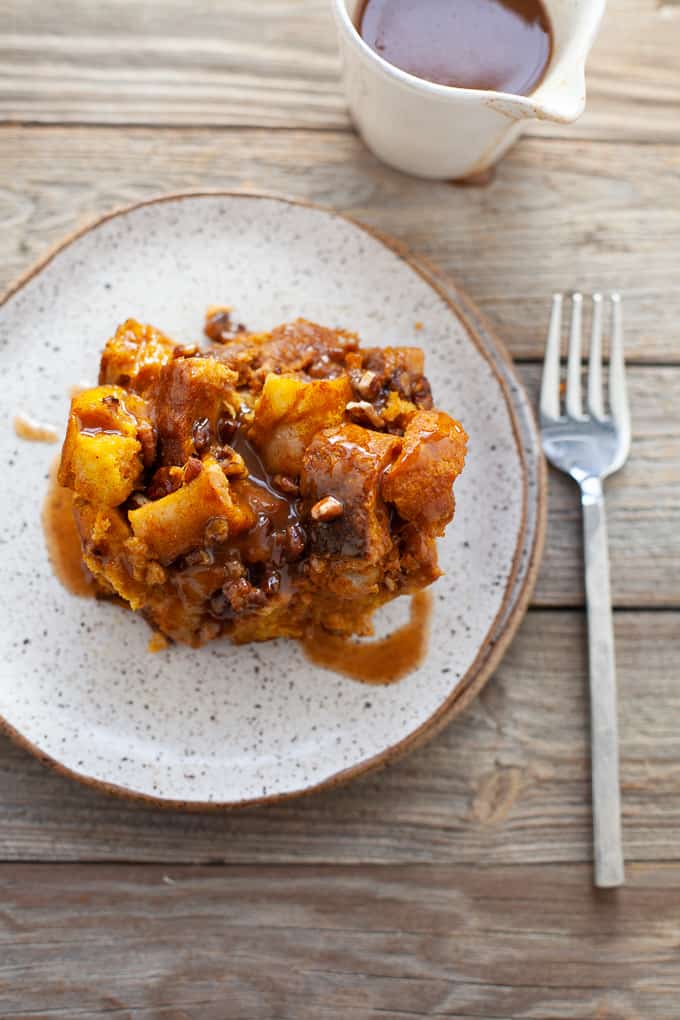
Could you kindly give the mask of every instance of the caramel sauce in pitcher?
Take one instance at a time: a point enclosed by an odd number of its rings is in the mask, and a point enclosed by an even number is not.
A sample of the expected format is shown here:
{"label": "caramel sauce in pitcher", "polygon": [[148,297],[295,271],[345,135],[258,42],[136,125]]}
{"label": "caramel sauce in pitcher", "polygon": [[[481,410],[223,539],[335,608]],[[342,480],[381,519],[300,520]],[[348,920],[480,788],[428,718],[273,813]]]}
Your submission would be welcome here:
{"label": "caramel sauce in pitcher", "polygon": [[359,6],[356,24],[364,41],[389,63],[415,76],[438,84],[456,87],[528,95],[538,86],[549,64],[552,52],[552,34],[549,19],[541,0],[365,0]]}

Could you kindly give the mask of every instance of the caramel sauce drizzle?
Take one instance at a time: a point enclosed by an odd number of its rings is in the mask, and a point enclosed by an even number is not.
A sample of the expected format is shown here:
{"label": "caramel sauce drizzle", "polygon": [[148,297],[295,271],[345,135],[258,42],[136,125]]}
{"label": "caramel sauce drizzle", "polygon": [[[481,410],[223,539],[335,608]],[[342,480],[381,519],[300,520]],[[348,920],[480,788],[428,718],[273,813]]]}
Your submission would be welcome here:
{"label": "caramel sauce drizzle", "polygon": [[44,534],[49,558],[56,577],[69,592],[79,597],[93,597],[96,593],[95,585],[82,560],[81,544],[73,512],[73,492],[59,485],[57,476],[59,464],[58,458],[50,469],[48,490],[43,507],[42,520]]}
{"label": "caramel sauce drizzle", "polygon": [[429,633],[429,623],[432,607],[432,597],[429,592],[421,591],[412,597],[409,621],[385,638],[361,643],[349,638],[340,637],[319,629],[300,642],[306,655],[313,663],[365,684],[386,685],[396,682],[418,666],[426,655]]}
{"label": "caramel sauce drizzle", "polygon": [[54,443],[58,441],[60,437],[58,431],[55,427],[45,423],[38,422],[22,412],[20,412],[15,415],[13,423],[15,434],[22,439],[30,441],[41,442]]}

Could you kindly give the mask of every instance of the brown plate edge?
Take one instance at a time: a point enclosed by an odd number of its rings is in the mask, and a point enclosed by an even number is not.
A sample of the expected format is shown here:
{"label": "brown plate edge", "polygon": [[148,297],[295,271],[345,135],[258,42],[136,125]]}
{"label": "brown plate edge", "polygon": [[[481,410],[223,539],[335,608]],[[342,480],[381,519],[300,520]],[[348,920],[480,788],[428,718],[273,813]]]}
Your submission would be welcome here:
{"label": "brown plate edge", "polygon": [[[0,308],[60,253],[80,238],[108,221],[147,206],[173,201],[205,197],[231,197],[260,198],[318,210],[351,223],[390,249],[424,279],[462,321],[478,350],[490,365],[504,395],[522,468],[523,488],[522,525],[503,599],[477,655],[449,698],[420,726],[396,744],[375,755],[303,789],[237,801],[188,801],[157,797],[80,773],[47,754],[25,737],[0,715],[0,727],[15,743],[57,773],[98,791],[158,808],[194,812],[225,811],[276,804],[333,788],[360,776],[386,767],[435,736],[465,709],[482,689],[500,662],[527,611],[536,581],[544,545],[547,520],[547,473],[537,428],[523,384],[516,375],[510,355],[488,320],[463,290],[423,257],[413,255],[405,244],[382,233],[351,216],[313,202],[280,194],[245,190],[206,189],[165,194],[126,205],[98,217],[65,237],[12,282],[0,298]],[[517,412],[510,391],[509,379],[516,391],[525,397],[525,418],[536,453],[537,473],[535,527],[529,548],[525,546],[528,511],[528,467]],[[526,571],[517,591],[516,584],[522,559],[526,553]]]}

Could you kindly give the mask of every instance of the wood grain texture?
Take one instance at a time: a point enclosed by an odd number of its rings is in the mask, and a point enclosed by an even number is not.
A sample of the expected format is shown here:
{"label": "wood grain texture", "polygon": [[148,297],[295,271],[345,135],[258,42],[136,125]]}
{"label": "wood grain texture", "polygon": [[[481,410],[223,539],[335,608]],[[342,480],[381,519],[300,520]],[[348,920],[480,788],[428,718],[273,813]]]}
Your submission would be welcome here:
{"label": "wood grain texture", "polygon": [[542,357],[550,296],[555,289],[617,289],[623,291],[627,354],[632,360],[680,362],[680,297],[676,268],[680,261],[680,147],[591,144],[524,139],[499,167],[494,180],[487,188],[463,188],[412,179],[381,166],[354,135],[334,133],[246,131],[171,131],[0,127],[0,220],[3,226],[0,290],[50,246],[81,224],[117,206],[168,191],[208,188],[236,188],[270,190],[326,204],[351,214],[406,243],[417,255],[425,255],[460,282],[491,319],[516,358]]}
{"label": "wood grain texture", "polygon": [[[197,815],[159,811],[102,795],[46,771],[38,762],[0,738],[0,859],[252,863],[464,863],[489,865],[588,861],[592,855],[585,625],[581,612],[530,612],[501,668],[469,710],[431,743],[382,773],[370,775],[341,789],[279,806],[230,814]],[[615,617],[619,685],[624,844],[628,861],[676,860],[680,826],[677,720],[680,713],[680,691],[677,684],[680,630],[676,613],[617,613]]]}
{"label": "wood grain texture", "polygon": [[[95,5],[86,0],[1,0],[0,5],[0,121],[17,122],[286,127],[350,128],[339,81],[339,62],[329,0],[267,0],[263,2],[197,0],[189,6],[182,0],[140,4],[130,0],[103,0]],[[674,113],[680,100],[680,70],[670,38],[680,30],[678,6],[653,0],[610,0],[601,33],[590,59],[588,74],[589,100],[587,112],[577,124],[566,128],[545,122],[530,122],[527,131],[546,136],[615,140],[680,141],[680,123]]]}
{"label": "wood grain texture", "polygon": [[680,935],[680,870],[678,866],[631,867],[629,885],[614,895],[593,894],[587,866],[497,868],[492,871],[470,867],[344,868],[164,868],[156,866],[6,866],[0,875],[5,931],[0,936],[0,1012],[5,1020],[31,1020],[117,1017],[133,1020],[332,1020],[408,1020],[412,1018],[523,1020],[669,1020],[676,1017],[680,991],[677,946]]}

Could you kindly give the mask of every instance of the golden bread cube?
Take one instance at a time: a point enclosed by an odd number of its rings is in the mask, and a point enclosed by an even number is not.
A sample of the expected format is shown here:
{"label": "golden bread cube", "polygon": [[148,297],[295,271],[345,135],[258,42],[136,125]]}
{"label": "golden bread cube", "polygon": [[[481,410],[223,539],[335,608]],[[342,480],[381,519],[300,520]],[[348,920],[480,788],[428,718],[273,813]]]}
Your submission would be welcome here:
{"label": "golden bread cube", "polygon": [[418,411],[410,420],[404,433],[401,452],[382,479],[382,496],[388,502],[394,504],[401,517],[440,534],[453,516],[455,507],[452,485],[463,469],[467,447],[467,436],[461,425],[444,412],[434,411]]}
{"label": "golden bread cube", "polygon": [[116,386],[100,386],[83,392],[73,398],[62,452],[58,478],[61,485],[70,488],[84,498],[105,506],[115,506],[125,501],[141,479],[145,463],[153,459],[155,443],[153,430],[147,416],[147,408],[143,399]]}
{"label": "golden bread cube", "polygon": [[80,392],[71,400],[70,418],[76,422],[80,430],[86,430],[93,432],[105,430],[127,436],[136,437],[141,423],[149,422],[147,403],[141,397],[118,386],[110,385],[102,385]]}
{"label": "golden bread cube", "polygon": [[59,475],[60,484],[70,488],[85,499],[103,506],[114,507],[124,502],[135,488],[143,473],[140,444],[135,438],[102,432],[94,435],[81,432],[69,425],[62,455],[62,464]]}
{"label": "golden bread cube", "polygon": [[246,529],[254,523],[254,515],[248,513],[247,508],[235,504],[231,496],[229,484],[221,468],[213,458],[206,458],[197,477],[168,495],[130,511],[128,516],[135,536],[145,542],[153,556],[163,564],[171,563],[181,555],[203,544],[206,525],[216,517],[227,521],[230,535]]}
{"label": "golden bread cube", "polygon": [[143,325],[132,319],[129,319],[117,328],[115,335],[105,345],[100,364],[99,382],[129,387],[142,392],[155,382],[162,366],[172,360],[176,345],[172,340],[150,325]]}
{"label": "golden bread cube", "polygon": [[339,424],[342,420],[347,403],[352,400],[352,386],[346,374],[337,378],[306,381],[291,375],[268,374],[262,392],[254,410],[254,418],[248,437],[258,449],[268,470],[273,473],[296,476],[300,473],[304,451],[316,433],[323,429]]}
{"label": "golden bread cube", "polygon": [[[74,503],[74,515],[83,544],[83,560],[96,581],[105,591],[117,594],[128,602],[134,611],[144,607],[148,593],[148,585],[146,577],[139,579],[132,574],[129,568],[134,559],[129,550],[129,544],[134,541],[130,527],[120,510],[113,508],[100,508],[81,498],[75,498]],[[159,565],[149,562],[147,566],[161,569]]]}
{"label": "golden bread cube", "polygon": [[182,466],[196,451],[193,432],[194,423],[203,420],[207,420],[207,433],[211,443],[218,443],[218,422],[223,413],[233,417],[237,415],[241,402],[234,389],[238,377],[232,370],[214,358],[190,357],[175,360],[162,368],[154,392],[154,399],[156,403],[156,421],[162,464]]}

